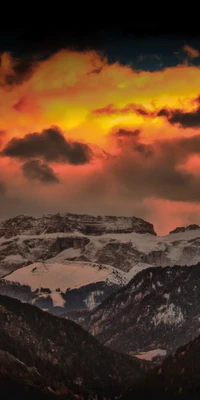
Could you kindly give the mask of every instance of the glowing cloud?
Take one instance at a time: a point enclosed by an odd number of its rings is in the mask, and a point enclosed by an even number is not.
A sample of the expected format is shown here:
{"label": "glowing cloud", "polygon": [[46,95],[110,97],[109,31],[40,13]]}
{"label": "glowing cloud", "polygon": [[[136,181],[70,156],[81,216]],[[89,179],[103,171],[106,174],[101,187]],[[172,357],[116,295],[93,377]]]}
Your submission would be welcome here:
{"label": "glowing cloud", "polygon": [[[62,50],[41,61],[37,57],[15,58],[12,54],[3,52],[0,57],[0,95],[1,99],[0,116],[0,141],[1,149],[0,166],[5,173],[1,176],[0,191],[3,207],[3,216],[16,205],[16,214],[20,209],[19,203],[23,204],[25,213],[25,204],[31,204],[29,212],[38,211],[68,209],[79,212],[83,211],[101,213],[115,212],[121,214],[121,210],[144,217],[152,216],[147,206],[149,200],[161,203],[166,201],[171,205],[177,202],[187,203],[187,210],[193,202],[200,203],[199,176],[195,171],[195,166],[199,165],[200,149],[198,131],[200,124],[199,91],[200,85],[200,67],[183,64],[157,71],[135,71],[131,66],[118,63],[110,64],[104,55],[91,50],[83,52],[68,50]],[[190,59],[199,58],[199,51],[187,45],[184,49]],[[40,186],[40,191],[34,191],[35,185]],[[60,193],[55,194],[55,182]],[[31,197],[36,200],[32,205]]]}

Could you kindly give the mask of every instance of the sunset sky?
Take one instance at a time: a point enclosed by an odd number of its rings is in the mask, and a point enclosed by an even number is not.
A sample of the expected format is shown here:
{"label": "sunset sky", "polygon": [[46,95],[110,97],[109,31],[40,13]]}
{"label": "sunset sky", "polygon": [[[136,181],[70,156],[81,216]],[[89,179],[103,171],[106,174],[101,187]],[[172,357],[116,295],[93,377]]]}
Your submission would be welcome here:
{"label": "sunset sky", "polygon": [[35,215],[66,211],[80,213],[137,216],[153,223],[157,234],[164,235],[177,226],[193,223],[200,224],[200,38],[136,38],[113,31],[108,37],[78,45],[65,40],[51,44],[51,38],[41,46],[35,41],[30,49],[24,36],[7,34],[0,39],[0,164],[1,168],[0,185],[0,218],[6,218],[23,213]]}

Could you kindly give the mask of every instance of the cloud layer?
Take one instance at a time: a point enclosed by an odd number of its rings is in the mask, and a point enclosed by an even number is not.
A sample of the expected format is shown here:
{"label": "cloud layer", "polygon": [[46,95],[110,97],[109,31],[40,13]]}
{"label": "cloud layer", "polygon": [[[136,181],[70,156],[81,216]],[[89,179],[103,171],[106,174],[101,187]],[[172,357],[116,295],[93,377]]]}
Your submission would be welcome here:
{"label": "cloud layer", "polygon": [[[104,55],[92,50],[82,51],[62,50],[40,60],[33,56],[17,58],[7,52],[0,55],[0,94],[1,98],[0,121],[0,165],[1,169],[0,186],[0,197],[1,203],[0,218],[21,212],[40,214],[44,212],[68,211],[101,214],[137,215],[159,225],[160,232],[166,232],[166,223],[169,230],[174,228],[175,210],[177,210],[177,222],[184,223],[189,217],[197,219],[193,222],[198,223],[200,204],[200,108],[199,103],[200,89],[200,68],[191,64],[199,55],[199,50],[187,45],[183,50],[191,62],[181,62],[177,57],[177,66],[153,72],[134,70],[134,66],[108,62]],[[162,205],[168,209],[171,216],[168,221],[163,214]]]}

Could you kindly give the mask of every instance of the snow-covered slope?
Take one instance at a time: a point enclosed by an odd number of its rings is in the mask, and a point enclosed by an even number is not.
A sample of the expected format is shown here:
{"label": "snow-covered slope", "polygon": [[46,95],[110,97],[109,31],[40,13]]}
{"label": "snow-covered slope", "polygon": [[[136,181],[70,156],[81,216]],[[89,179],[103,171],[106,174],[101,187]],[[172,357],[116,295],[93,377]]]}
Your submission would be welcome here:
{"label": "snow-covered slope", "polygon": [[30,286],[32,290],[43,287],[54,291],[58,288],[63,291],[80,287],[92,283],[102,281],[119,284],[122,284],[126,282],[125,275],[120,271],[114,270],[114,268],[83,262],[71,262],[59,264],[57,263],[49,263],[46,262],[42,263],[36,263],[17,270],[5,278],[7,280]]}
{"label": "snow-covered slope", "polygon": [[[19,286],[26,287],[28,292],[34,294],[30,298],[30,302],[38,305],[42,308],[52,311],[62,312],[76,308],[85,308],[92,309],[105,299],[109,294],[123,286],[128,280],[126,274],[112,267],[91,263],[71,261],[64,262],[53,259],[48,262],[38,262],[22,268],[20,268],[4,278],[5,284],[0,286],[0,293],[11,293],[12,297],[17,297],[16,285],[19,290]],[[20,299],[23,299],[22,294],[20,294]],[[25,297],[27,302],[27,292]]]}
{"label": "snow-covered slope", "polygon": [[59,259],[61,253],[61,260],[70,260],[94,262],[100,264],[110,265],[129,273],[130,278],[142,269],[153,266],[191,265],[200,261],[200,227],[182,232],[172,233],[166,236],[161,237],[148,233],[107,233],[99,235],[86,235],[79,232],[65,233],[60,232],[48,233],[43,233],[36,235],[20,234],[9,239],[4,236],[0,238],[0,277],[4,276],[19,268],[30,264],[36,262],[53,258]]}

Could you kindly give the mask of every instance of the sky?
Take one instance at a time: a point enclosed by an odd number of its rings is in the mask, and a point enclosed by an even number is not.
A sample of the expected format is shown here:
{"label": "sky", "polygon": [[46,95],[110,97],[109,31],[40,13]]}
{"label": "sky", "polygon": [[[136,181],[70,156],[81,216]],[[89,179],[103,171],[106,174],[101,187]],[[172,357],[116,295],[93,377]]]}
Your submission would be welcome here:
{"label": "sky", "polygon": [[97,27],[63,30],[55,33],[26,30],[0,33],[0,214],[0,218],[8,218],[22,213],[39,216],[44,214],[64,211],[97,215],[137,216],[153,223],[158,235],[164,235],[176,227],[195,223],[200,224],[200,36],[164,32],[158,29],[156,33],[147,25],[145,33],[142,25],[134,30],[120,29],[116,26]]}

